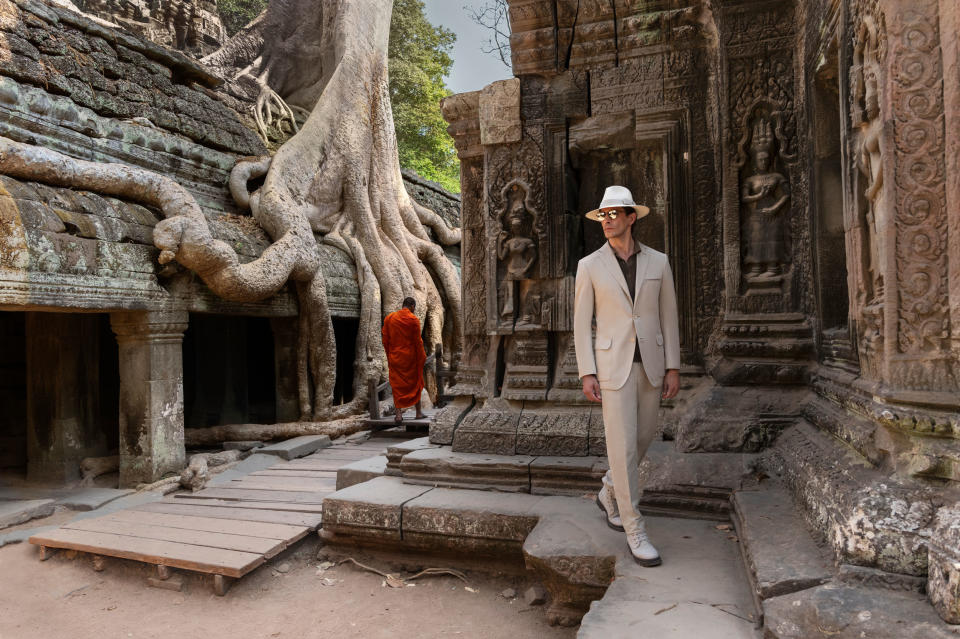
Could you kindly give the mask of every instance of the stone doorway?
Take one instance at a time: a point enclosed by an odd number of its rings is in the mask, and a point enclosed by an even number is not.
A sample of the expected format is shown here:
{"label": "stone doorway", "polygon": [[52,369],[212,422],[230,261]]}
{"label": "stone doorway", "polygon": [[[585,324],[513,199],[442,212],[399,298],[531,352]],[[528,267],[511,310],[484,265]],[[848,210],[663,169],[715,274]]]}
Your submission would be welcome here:
{"label": "stone doorway", "polygon": [[192,313],[183,340],[184,420],[186,428],[243,423],[273,423],[277,421],[277,402],[274,339],[269,319],[261,318]]}
{"label": "stone doorway", "polygon": [[[695,363],[695,295],[693,275],[693,213],[690,206],[689,148],[686,133],[688,116],[684,111],[641,114],[625,114],[590,118],[570,129],[570,156],[574,169],[571,176],[577,187],[568,191],[577,193],[576,210],[580,215],[598,205],[607,186],[616,184],[630,188],[636,202],[650,207],[650,213],[634,225],[634,236],[637,241],[668,255],[673,272],[680,314],[681,350],[684,363]],[[606,241],[599,224],[584,220],[580,258],[600,248]]]}
{"label": "stone doorway", "polygon": [[847,254],[845,240],[843,154],[842,141],[846,136],[842,117],[837,40],[833,39],[829,44],[822,63],[813,78],[811,109],[813,148],[811,173],[816,206],[815,227],[816,288],[821,334],[820,361],[858,371],[855,350],[849,323],[850,301],[847,280]]}
{"label": "stone doorway", "polygon": [[0,318],[0,472],[24,476],[33,481],[63,483],[79,479],[81,459],[115,453],[119,445],[119,382],[118,349],[110,327],[109,314],[99,313],[1,312]]}

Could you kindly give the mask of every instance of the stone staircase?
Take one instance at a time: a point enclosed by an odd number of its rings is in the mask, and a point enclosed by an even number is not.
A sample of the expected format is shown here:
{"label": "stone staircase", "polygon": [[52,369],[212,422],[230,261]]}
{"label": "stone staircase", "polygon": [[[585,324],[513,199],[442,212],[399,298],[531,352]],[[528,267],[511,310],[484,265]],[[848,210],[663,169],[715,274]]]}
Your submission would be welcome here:
{"label": "stone staircase", "polygon": [[635,637],[640,626],[648,637],[760,637],[778,638],[797,637],[952,637],[960,634],[940,620],[922,593],[925,579],[849,565],[834,566],[821,532],[812,534],[786,486],[755,471],[756,455],[715,453],[687,454],[676,452],[670,442],[655,442],[642,467],[647,487],[642,504],[654,540],[665,559],[662,568],[643,569],[630,560],[622,534],[608,529],[592,499],[607,465],[603,457],[560,457],[458,453],[423,438],[391,445],[383,456],[346,465],[338,472],[337,490],[324,501],[323,536],[333,543],[386,546],[402,550],[444,551],[476,557],[492,556],[522,561],[550,591],[549,620],[560,625],[581,624],[579,637]]}

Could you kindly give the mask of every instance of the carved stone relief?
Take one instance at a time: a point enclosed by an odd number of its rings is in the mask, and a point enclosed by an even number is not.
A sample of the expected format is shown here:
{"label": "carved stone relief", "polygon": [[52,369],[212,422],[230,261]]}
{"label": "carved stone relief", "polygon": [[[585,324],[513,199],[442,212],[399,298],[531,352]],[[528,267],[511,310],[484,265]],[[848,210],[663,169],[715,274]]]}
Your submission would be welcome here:
{"label": "carved stone relief", "polygon": [[779,162],[776,131],[778,123],[777,113],[766,114],[762,104],[754,108],[750,126],[745,133],[749,136],[749,144],[745,136],[741,141],[740,146],[749,145],[750,167],[744,165],[742,172],[740,200],[742,209],[741,226],[743,230],[742,256],[744,277],[748,288],[759,288],[780,283],[789,264],[787,216],[789,212],[790,189],[788,179],[776,169]]}
{"label": "carved stone relief", "polygon": [[505,189],[503,195],[505,206],[499,217],[500,227],[496,241],[499,279],[499,317],[502,324],[512,326],[533,324],[533,316],[538,310],[531,294],[531,277],[537,257],[537,245],[531,237],[537,214],[528,207],[529,187],[520,181],[512,181]]}

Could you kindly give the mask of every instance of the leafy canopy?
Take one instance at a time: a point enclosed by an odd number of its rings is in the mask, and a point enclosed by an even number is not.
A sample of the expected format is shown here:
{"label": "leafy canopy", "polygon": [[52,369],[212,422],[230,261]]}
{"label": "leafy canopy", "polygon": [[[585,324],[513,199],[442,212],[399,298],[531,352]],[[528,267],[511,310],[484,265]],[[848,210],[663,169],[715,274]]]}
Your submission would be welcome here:
{"label": "leafy canopy", "polygon": [[269,0],[217,0],[217,10],[227,32],[228,36],[232,36],[259,15],[267,6]]}
{"label": "leafy canopy", "polygon": [[423,177],[437,182],[450,191],[459,192],[459,164],[451,137],[446,133],[447,126],[440,112],[440,100],[452,93],[446,88],[443,77],[449,73],[452,63],[450,52],[457,36],[450,30],[431,24],[424,15],[424,3],[420,0],[394,0],[388,55],[389,59],[389,86],[401,166],[415,171]]}
{"label": "leafy canopy", "polygon": [[[459,165],[452,139],[446,132],[447,125],[441,114],[439,101],[451,93],[443,83],[452,66],[451,49],[457,37],[451,30],[432,25],[424,16],[424,3],[420,0],[394,0],[388,51],[390,93],[397,139],[400,165],[440,184],[449,191],[459,192]],[[229,35],[233,35],[267,8],[268,0],[217,0],[218,11]]]}

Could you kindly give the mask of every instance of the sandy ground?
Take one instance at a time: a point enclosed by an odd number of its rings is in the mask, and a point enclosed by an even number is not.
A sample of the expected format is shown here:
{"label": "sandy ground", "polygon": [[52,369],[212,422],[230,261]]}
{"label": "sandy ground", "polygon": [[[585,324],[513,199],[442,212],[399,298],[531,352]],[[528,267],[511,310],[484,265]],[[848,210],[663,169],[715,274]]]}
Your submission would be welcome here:
{"label": "sandy ground", "polygon": [[[108,558],[104,572],[94,572],[89,555],[59,552],[47,562],[39,562],[36,547],[23,543],[0,547],[0,639],[26,639],[199,638],[206,639],[367,637],[384,639],[457,637],[491,639],[568,639],[576,636],[576,628],[555,628],[547,625],[544,606],[526,606],[522,592],[533,583],[520,566],[489,566],[489,572],[466,571],[470,586],[451,576],[421,578],[414,587],[386,588],[381,577],[346,564],[320,571],[318,562],[350,556],[387,572],[428,567],[463,567],[448,560],[415,556],[398,562],[397,556],[326,547],[313,535],[235,583],[224,598],[213,594],[211,577],[182,572],[183,593],[148,587],[145,580],[156,571],[136,562]],[[519,596],[509,601],[500,594],[506,588],[514,588]],[[284,573],[275,570],[285,563],[290,570]]]}

